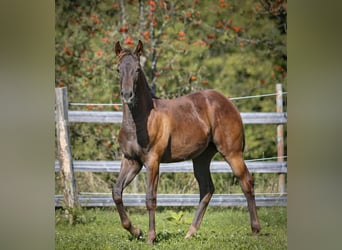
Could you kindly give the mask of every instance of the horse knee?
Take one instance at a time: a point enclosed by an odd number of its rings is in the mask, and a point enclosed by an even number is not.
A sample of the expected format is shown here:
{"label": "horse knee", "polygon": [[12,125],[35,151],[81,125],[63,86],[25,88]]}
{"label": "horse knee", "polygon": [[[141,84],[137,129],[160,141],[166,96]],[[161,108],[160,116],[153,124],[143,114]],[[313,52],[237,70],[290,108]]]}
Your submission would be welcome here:
{"label": "horse knee", "polygon": [[254,179],[253,177],[248,170],[244,162],[239,159],[238,161],[231,160],[230,163],[231,166],[233,171],[233,174],[238,178],[240,185],[244,191],[248,192],[253,192],[254,186]]}
{"label": "horse knee", "polygon": [[212,195],[212,193],[208,193],[202,196],[200,196],[200,203],[204,204],[206,206],[208,205],[211,199]]}
{"label": "horse knee", "polygon": [[245,178],[245,179],[248,186],[249,187],[253,190],[254,188],[254,178],[248,171]]}
{"label": "horse knee", "polygon": [[215,189],[214,185],[212,181],[211,181],[206,185],[202,185],[201,182],[199,186],[200,192],[200,201],[202,201],[205,196],[210,195],[210,197],[212,196],[215,191]]}
{"label": "horse knee", "polygon": [[212,196],[214,194],[215,190],[215,188],[212,182],[211,182],[209,186],[209,192]]}
{"label": "horse knee", "polygon": [[249,184],[253,189],[254,187],[254,177],[251,175],[249,175],[249,178],[247,180]]}
{"label": "horse knee", "polygon": [[112,192],[112,197],[115,203],[115,204],[119,204],[122,203],[122,192],[119,188],[115,187],[113,187]]}
{"label": "horse knee", "polygon": [[155,210],[156,208],[156,202],[157,204],[156,199],[157,198],[151,198],[147,197],[146,200],[146,206],[147,210]]}
{"label": "horse knee", "polygon": [[248,172],[244,175],[244,177],[239,179],[240,185],[244,192],[244,193],[254,195],[254,179],[252,175]]}

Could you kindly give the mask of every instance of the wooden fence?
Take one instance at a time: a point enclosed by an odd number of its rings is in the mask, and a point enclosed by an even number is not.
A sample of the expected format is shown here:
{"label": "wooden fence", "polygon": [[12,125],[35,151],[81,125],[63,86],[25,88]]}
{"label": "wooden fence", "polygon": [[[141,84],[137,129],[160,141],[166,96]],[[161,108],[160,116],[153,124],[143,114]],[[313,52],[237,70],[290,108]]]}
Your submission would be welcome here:
{"label": "wooden fence", "polygon": [[[287,163],[283,157],[283,130],[282,125],[287,123],[287,116],[278,105],[282,105],[282,101],[278,101],[282,95],[281,88],[281,84],[277,84],[277,112],[261,113],[241,113],[242,119],[244,124],[277,124],[278,146],[278,160],[270,162],[246,161],[246,165],[251,173],[279,173],[279,193],[265,194],[256,194],[256,200],[257,206],[287,206],[287,195],[285,185],[285,174],[287,174]],[[68,110],[65,120],[71,122],[98,123],[121,123],[122,119],[122,112],[96,111],[72,111]],[[69,167],[76,172],[119,172],[120,168],[120,161],[73,161]],[[199,202],[199,194],[157,194],[157,206],[196,206]],[[103,194],[81,193],[76,199],[79,204],[83,206],[115,206],[110,193]],[[211,206],[246,206],[246,202],[245,197],[241,194],[214,194],[210,203]],[[177,163],[161,164],[160,169],[160,173],[176,172],[193,172],[192,161],[186,161]],[[124,194],[123,199],[126,206],[145,206],[145,194]],[[232,173],[231,169],[226,162],[211,161],[211,172],[216,173]],[[62,206],[62,202],[65,198],[65,195],[55,195],[55,206],[58,207]],[[55,172],[63,171],[60,165],[62,156],[55,163]],[[62,98],[57,96],[64,92],[65,99],[66,87],[61,91],[56,91],[56,100]],[[55,120],[61,120],[58,116]],[[57,131],[59,129],[57,123]],[[145,172],[144,167],[142,172]],[[64,103],[55,101],[58,103]]]}

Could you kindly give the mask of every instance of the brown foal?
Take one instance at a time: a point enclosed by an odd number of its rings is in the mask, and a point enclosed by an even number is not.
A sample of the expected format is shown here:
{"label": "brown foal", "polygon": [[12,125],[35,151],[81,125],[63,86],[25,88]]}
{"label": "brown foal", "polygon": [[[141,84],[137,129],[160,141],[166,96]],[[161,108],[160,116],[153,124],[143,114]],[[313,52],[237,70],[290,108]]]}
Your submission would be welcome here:
{"label": "brown foal", "polygon": [[152,93],[139,62],[140,56],[143,50],[143,45],[140,40],[134,52],[121,48],[119,41],[115,46],[115,52],[119,59],[118,70],[120,78],[121,96],[123,104],[123,117],[121,129],[119,133],[119,142],[123,155],[120,173],[112,192],[113,198],[118,210],[121,220],[122,226],[138,239],[142,236],[142,230],[133,226],[124,208],[122,197],[123,190],[145,166],[147,173],[147,183],[146,204],[149,214],[149,220],[148,243],[153,243],[156,237],[155,224],[155,213],[157,201],[157,189],[159,177],[159,164],[181,161],[192,159],[193,163],[194,174],[199,184],[200,196],[200,202],[190,227],[185,237],[188,238],[195,234],[199,228],[209,202],[214,192],[214,187],[210,172],[210,163],[214,155],[219,152],[230,165],[234,174],[238,178],[242,190],[247,200],[252,233],[256,234],[260,231],[254,194],[254,182],[243,160],[244,140],[243,124],[239,113],[235,106],[223,95],[213,90],[206,90],[189,94],[178,98],[169,100],[156,98]]}

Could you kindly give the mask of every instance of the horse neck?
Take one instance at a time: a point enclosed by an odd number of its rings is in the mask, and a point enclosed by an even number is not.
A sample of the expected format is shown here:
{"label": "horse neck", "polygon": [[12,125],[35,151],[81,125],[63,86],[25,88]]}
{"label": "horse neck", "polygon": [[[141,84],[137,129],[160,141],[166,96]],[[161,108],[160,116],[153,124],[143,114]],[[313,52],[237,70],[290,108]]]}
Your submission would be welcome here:
{"label": "horse neck", "polygon": [[131,134],[132,137],[136,136],[139,144],[143,147],[147,146],[149,139],[148,141],[147,123],[148,117],[150,113],[153,108],[153,101],[151,92],[146,79],[142,71],[139,75],[138,81],[135,93],[136,95],[135,99],[134,104],[123,104],[123,126],[126,132]]}

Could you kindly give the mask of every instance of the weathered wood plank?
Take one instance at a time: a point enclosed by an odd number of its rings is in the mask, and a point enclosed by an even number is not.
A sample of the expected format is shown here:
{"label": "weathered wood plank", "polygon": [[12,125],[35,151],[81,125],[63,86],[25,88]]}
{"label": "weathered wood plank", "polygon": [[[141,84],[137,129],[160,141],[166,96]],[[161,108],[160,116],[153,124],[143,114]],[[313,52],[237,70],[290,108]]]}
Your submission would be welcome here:
{"label": "weathered wood plank", "polygon": [[[283,155],[284,157],[284,125],[282,124],[278,124],[277,127],[277,150],[278,162],[283,162],[284,160]],[[280,83],[276,84],[277,97],[276,95],[276,109],[278,113],[282,113],[283,111],[283,98],[282,85],[283,84]],[[281,194],[286,192],[286,178],[285,174],[279,174],[279,181],[278,190]]]}
{"label": "weathered wood plank", "polygon": [[240,113],[244,124],[283,124],[287,123],[287,113],[267,112],[262,112],[254,113],[256,112],[251,113],[247,112],[246,113],[242,112],[243,113]]}
{"label": "weathered wood plank", "polygon": [[[72,122],[98,123],[121,123],[122,119],[122,112],[118,111],[69,111],[69,121]],[[287,123],[287,113],[268,112],[248,113],[241,112],[241,116],[244,124],[282,124]]]}
{"label": "weathered wood plank", "polygon": [[64,196],[66,203],[67,207],[73,207],[77,205],[77,200],[76,183],[74,175],[72,154],[70,141],[69,134],[68,109],[67,92],[67,88],[55,88],[56,102],[56,125],[57,137],[58,157],[58,162],[61,167],[61,170],[63,174]]}
{"label": "weathered wood plank", "polygon": [[[118,161],[74,161],[74,172],[119,172],[121,163]],[[246,164],[250,172],[255,173],[287,173],[287,162],[248,162],[247,160]],[[160,173],[181,172],[193,172],[193,167],[191,161],[186,161],[182,162],[165,164],[161,164],[160,169]],[[232,171],[230,167],[226,162],[222,161],[211,161],[211,172],[216,173],[231,173]],[[55,160],[55,172],[60,172],[59,162]],[[146,172],[145,168],[143,168],[141,172]]]}
{"label": "weathered wood plank", "polygon": [[[197,206],[199,203],[199,194],[157,194],[157,206]],[[209,204],[211,206],[246,206],[247,204],[246,200],[243,194],[214,194]],[[97,195],[94,194],[90,195],[79,195],[79,201],[82,206],[94,207],[101,206],[115,206],[111,194],[107,194]],[[287,206],[287,194],[256,194],[255,197],[256,201],[256,205],[260,207],[269,206]],[[126,206],[145,206],[145,194],[123,194],[123,201]],[[62,207],[62,202],[63,196],[59,195],[55,195],[55,207]]]}
{"label": "weathered wood plank", "polygon": [[122,112],[116,111],[70,111],[69,109],[69,121],[72,122],[100,123],[121,123],[122,119]]}

